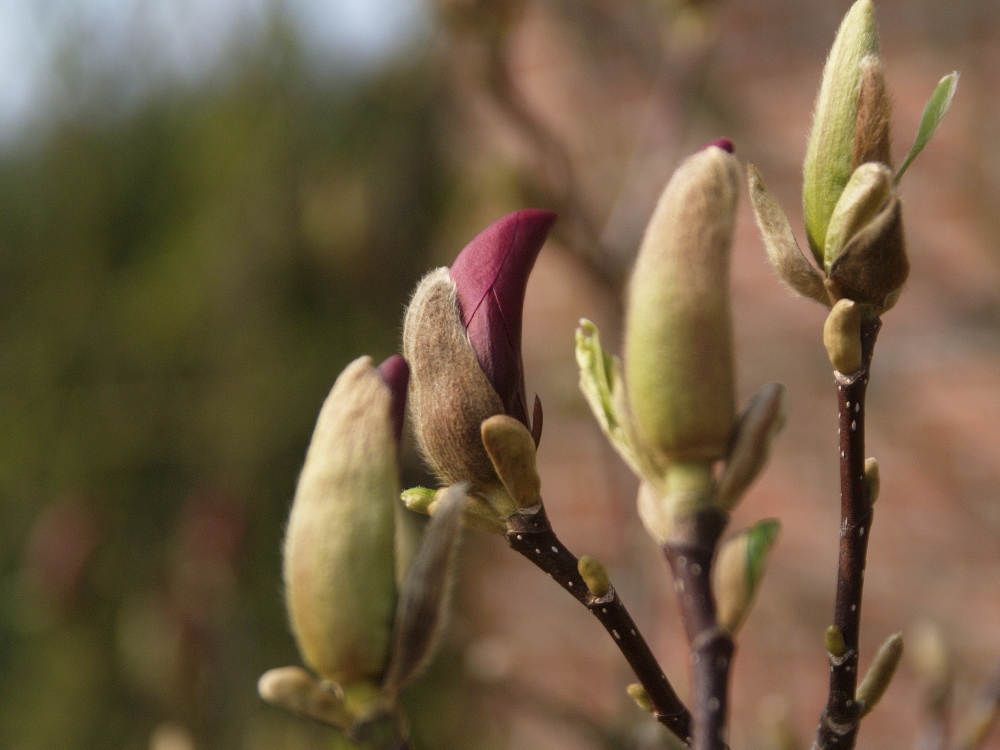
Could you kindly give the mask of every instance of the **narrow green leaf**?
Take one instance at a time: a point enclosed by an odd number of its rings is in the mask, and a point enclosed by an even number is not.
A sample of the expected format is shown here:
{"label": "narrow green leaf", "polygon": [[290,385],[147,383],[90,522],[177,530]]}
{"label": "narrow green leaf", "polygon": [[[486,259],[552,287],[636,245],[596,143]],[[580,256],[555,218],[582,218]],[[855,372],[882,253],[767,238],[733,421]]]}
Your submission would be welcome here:
{"label": "narrow green leaf", "polygon": [[895,176],[895,182],[899,182],[902,176],[911,163],[926,145],[942,121],[950,106],[958,84],[959,72],[954,72],[942,78],[932,94],[924,110],[914,142],[908,154],[899,168]]}

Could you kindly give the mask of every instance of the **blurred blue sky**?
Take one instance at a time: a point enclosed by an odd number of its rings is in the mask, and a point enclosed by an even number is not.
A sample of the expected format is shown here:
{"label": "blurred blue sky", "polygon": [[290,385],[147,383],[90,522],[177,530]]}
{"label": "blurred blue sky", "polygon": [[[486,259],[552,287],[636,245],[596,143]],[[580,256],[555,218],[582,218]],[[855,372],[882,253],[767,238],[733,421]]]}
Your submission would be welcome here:
{"label": "blurred blue sky", "polygon": [[311,52],[330,63],[346,67],[365,67],[393,53],[427,28],[425,0],[0,0],[0,141],[10,141],[23,132],[33,119],[72,87],[74,74],[116,70],[116,81],[138,83],[159,78],[196,79],[220,61],[233,41],[263,32],[275,11],[284,10]]}

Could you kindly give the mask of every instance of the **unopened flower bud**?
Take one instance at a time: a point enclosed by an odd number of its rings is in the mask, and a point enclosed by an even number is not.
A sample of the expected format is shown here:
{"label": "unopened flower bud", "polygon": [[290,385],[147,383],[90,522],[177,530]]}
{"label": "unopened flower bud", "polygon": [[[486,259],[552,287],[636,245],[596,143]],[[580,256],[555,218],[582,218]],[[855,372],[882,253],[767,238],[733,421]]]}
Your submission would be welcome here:
{"label": "unopened flower bud", "polygon": [[732,332],[729,293],[729,259],[740,178],[738,161],[726,151],[713,145],[687,159],[677,170],[662,195],[647,228],[632,275],[627,306],[625,376],[632,412],[646,443],[668,461],[712,461],[724,456],[734,419]]}
{"label": "unopened flower bud", "polygon": [[408,308],[404,325],[403,350],[410,367],[410,414],[420,449],[436,475],[446,483],[471,482],[473,491],[500,483],[481,441],[480,424],[496,414],[509,414],[530,429],[537,445],[541,423],[540,407],[536,399],[533,422],[528,421],[520,349],[522,308],[528,276],[555,216],[547,211],[525,210],[510,215],[488,227],[461,252],[450,270],[443,268],[431,272],[420,282]]}
{"label": "unopened flower bud", "polygon": [[858,119],[859,98],[864,70],[862,64],[869,57],[878,57],[878,37],[872,0],[857,0],[843,20],[825,66],[804,164],[803,197],[808,240],[818,263],[823,264],[828,224],[837,202],[851,175]]}
{"label": "unopened flower bud", "polygon": [[304,660],[319,675],[346,688],[379,678],[386,665],[396,598],[394,571],[394,502],[399,495],[396,438],[392,415],[392,393],[366,356],[352,362],[338,378],[320,412],[292,505],[284,551],[284,574],[289,617]]}

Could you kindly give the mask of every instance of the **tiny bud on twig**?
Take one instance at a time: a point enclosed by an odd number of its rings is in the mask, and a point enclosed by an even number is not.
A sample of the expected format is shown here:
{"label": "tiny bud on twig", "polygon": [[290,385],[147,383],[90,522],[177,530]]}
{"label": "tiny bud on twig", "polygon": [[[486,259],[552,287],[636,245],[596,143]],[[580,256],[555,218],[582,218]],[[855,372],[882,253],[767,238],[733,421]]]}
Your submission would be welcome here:
{"label": "tiny bud on twig", "polygon": [[903,638],[900,632],[889,637],[878,650],[863,680],[856,691],[856,700],[862,704],[862,716],[866,715],[873,709],[884,694],[892,679],[902,656],[904,647]]}
{"label": "tiny bud on twig", "polygon": [[578,571],[586,584],[588,589],[593,596],[598,597],[603,597],[610,591],[610,580],[606,569],[599,561],[588,555],[582,555],[578,561]]}
{"label": "tiny bud on twig", "polygon": [[833,658],[841,658],[846,652],[846,645],[841,630],[835,625],[830,625],[826,630],[824,635],[825,645],[828,652]]}
{"label": "tiny bud on twig", "polygon": [[848,299],[841,299],[834,305],[825,322],[823,334],[824,343],[831,363],[836,371],[849,376],[859,369],[862,363],[862,352],[860,330],[862,315],[861,306]]}

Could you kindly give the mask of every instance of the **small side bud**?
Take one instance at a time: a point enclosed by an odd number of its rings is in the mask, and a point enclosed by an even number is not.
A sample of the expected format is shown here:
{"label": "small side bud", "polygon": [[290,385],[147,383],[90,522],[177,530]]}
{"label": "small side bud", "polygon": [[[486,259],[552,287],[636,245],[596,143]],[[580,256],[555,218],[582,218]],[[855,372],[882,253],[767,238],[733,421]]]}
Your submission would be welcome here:
{"label": "small side bud", "polygon": [[651,699],[644,687],[638,683],[631,683],[626,689],[628,694],[635,702],[638,707],[646,712],[653,713],[655,709]]}
{"label": "small side bud", "polygon": [[611,586],[609,577],[604,565],[591,556],[584,555],[579,558],[577,568],[579,573],[585,582],[590,593],[596,597],[604,597],[610,590]]}
{"label": "small side bud", "polygon": [[716,495],[718,504],[727,510],[733,508],[766,464],[772,441],[784,425],[787,409],[787,392],[784,386],[778,383],[769,383],[762,387],[741,416],[733,431],[732,445],[725,468],[720,478]]}
{"label": "small side bud", "polygon": [[433,655],[446,621],[466,497],[467,486],[460,484],[447,489],[428,528],[424,540],[410,567],[403,585],[396,613],[390,662],[380,692],[387,703],[393,704],[401,691],[423,670]]}
{"label": "small side bud", "polygon": [[848,299],[841,299],[833,307],[825,322],[823,337],[830,361],[836,371],[846,375],[856,372],[862,366],[862,354],[860,332],[862,313],[861,306]]}
{"label": "small side bud", "polygon": [[764,573],[767,558],[780,530],[780,523],[775,520],[766,520],[744,531],[724,543],[719,550],[713,572],[713,585],[717,608],[718,623],[731,633],[736,634],[745,620]]}
{"label": "small side bud", "polygon": [[895,673],[903,653],[904,647],[903,638],[900,632],[889,637],[878,650],[864,678],[856,690],[856,701],[862,704],[862,716],[867,715],[875,707],[886,691]]}
{"label": "small side bud", "polygon": [[860,303],[872,306],[879,315],[894,306],[909,273],[901,211],[901,201],[893,194],[875,217],[852,237],[830,268],[828,285],[837,298],[848,298]]}
{"label": "small side bud", "polygon": [[878,461],[874,457],[870,457],[865,460],[864,469],[865,478],[869,496],[870,503],[874,504],[878,498],[880,490],[880,474]]}
{"label": "small side bud", "polygon": [[853,173],[837,202],[829,222],[825,246],[824,267],[829,274],[833,265],[849,242],[865,227],[870,224],[884,207],[892,194],[894,184],[891,170],[885,164],[871,162],[860,165]]}
{"label": "small side bud", "polygon": [[412,511],[426,515],[430,515],[430,507],[438,490],[418,486],[402,491],[400,498],[406,508]]}
{"label": "small side bud", "polygon": [[340,697],[327,687],[321,684],[308,672],[300,667],[290,666],[269,670],[261,676],[258,682],[258,692],[261,698],[268,703],[301,716],[315,720],[343,731],[352,724],[354,717],[344,705]]}
{"label": "small side bud", "polygon": [[[506,530],[506,525],[504,520],[490,502],[477,495],[467,493],[462,522],[465,527],[475,530],[499,535],[503,535]],[[438,511],[451,489],[457,485],[452,485],[437,490],[427,509],[428,514],[433,517]],[[468,483],[459,483],[458,487],[464,488],[463,492],[468,489]],[[510,502],[509,498],[505,498],[505,502]]]}
{"label": "small side bud", "polygon": [[505,415],[496,415],[484,421],[481,426],[482,441],[497,474],[512,499],[515,506],[522,509],[536,506],[540,501],[540,479],[536,468],[535,443],[531,434],[522,422]]}
{"label": "small side bud", "polygon": [[841,658],[847,651],[847,647],[841,630],[835,625],[830,625],[826,630],[824,634],[825,648],[832,658]]}
{"label": "small side bud", "polygon": [[712,146],[688,158],[675,172],[660,199],[647,228],[632,275],[628,296],[625,338],[625,377],[633,414],[644,442],[666,459],[679,462],[714,461],[724,456],[735,416],[734,375],[729,284],[729,260],[740,179],[738,160],[723,149]]}

